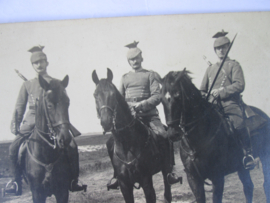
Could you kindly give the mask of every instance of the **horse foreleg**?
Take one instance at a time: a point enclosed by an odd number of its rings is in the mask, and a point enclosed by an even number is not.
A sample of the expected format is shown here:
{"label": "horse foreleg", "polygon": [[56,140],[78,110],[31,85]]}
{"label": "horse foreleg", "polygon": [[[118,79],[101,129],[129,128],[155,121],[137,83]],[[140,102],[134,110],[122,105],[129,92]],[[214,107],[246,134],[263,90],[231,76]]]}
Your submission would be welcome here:
{"label": "horse foreleg", "polygon": [[204,181],[200,179],[196,179],[191,175],[188,173],[187,174],[187,179],[190,187],[196,199],[196,202],[199,203],[204,203],[206,202],[205,198]]}
{"label": "horse foreleg", "polygon": [[68,203],[69,196],[69,192],[67,188],[63,188],[62,190],[56,191],[58,192],[54,194],[56,199],[56,202],[59,203]]}
{"label": "horse foreleg", "polygon": [[123,196],[126,203],[134,203],[133,187],[133,186],[130,182],[119,180],[118,179],[120,187],[120,188]]}
{"label": "horse foreleg", "polygon": [[216,178],[214,178],[212,179],[213,189],[213,203],[222,203],[222,199],[224,187],[224,176],[220,176]]}
{"label": "horse foreleg", "polygon": [[150,175],[151,176],[147,176],[143,178],[142,177],[142,181],[141,185],[144,191],[145,196],[146,200],[146,203],[155,203],[156,201],[156,196],[155,191],[153,185],[152,176]]}
{"label": "horse foreleg", "polygon": [[262,165],[264,177],[264,184],[263,184],[266,197],[266,202],[269,203],[270,203],[270,158],[269,158],[270,156],[269,155],[267,156],[260,157],[260,158]]}
{"label": "horse foreleg", "polygon": [[238,171],[238,175],[243,185],[244,192],[246,200],[246,203],[252,203],[253,196],[253,192],[254,186],[252,181],[251,178],[249,171],[250,170],[248,170],[243,169]]}
{"label": "horse foreleg", "polygon": [[32,195],[33,203],[45,203],[46,199],[46,195],[45,195],[43,190],[39,188],[37,188],[31,187]]}
{"label": "horse foreleg", "polygon": [[164,183],[164,199],[165,203],[171,203],[172,200],[171,187],[168,182],[167,178],[167,174],[165,170],[162,170],[163,179]]}

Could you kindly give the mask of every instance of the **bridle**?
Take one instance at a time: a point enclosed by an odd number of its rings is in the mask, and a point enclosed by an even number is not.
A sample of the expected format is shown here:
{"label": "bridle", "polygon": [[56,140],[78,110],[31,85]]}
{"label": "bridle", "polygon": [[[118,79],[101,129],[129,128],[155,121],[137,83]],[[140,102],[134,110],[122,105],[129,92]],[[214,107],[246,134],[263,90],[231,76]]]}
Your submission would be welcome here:
{"label": "bridle", "polygon": [[[56,140],[57,134],[55,130],[58,127],[63,124],[70,124],[69,120],[61,120],[55,123],[52,123],[48,113],[47,103],[45,97],[45,91],[43,91],[43,106],[48,127],[49,131],[49,133],[44,132],[39,129],[37,128],[39,127],[35,127],[35,129],[37,129],[38,134],[41,138],[44,141],[51,147],[54,149],[56,149]],[[50,139],[54,141],[54,144],[51,144],[41,133],[49,135]]]}
{"label": "bridle", "polygon": [[[122,131],[128,128],[131,128],[135,123],[135,118],[132,119],[130,123],[129,123],[123,127],[121,128],[117,128],[116,125],[116,120],[117,112],[118,102],[117,102],[114,109],[111,107],[107,105],[105,105],[101,106],[99,110],[99,111],[101,115],[101,110],[105,109],[109,109],[113,114],[112,119],[113,117],[113,128],[112,130],[116,132]],[[103,132],[106,133],[106,131]]]}

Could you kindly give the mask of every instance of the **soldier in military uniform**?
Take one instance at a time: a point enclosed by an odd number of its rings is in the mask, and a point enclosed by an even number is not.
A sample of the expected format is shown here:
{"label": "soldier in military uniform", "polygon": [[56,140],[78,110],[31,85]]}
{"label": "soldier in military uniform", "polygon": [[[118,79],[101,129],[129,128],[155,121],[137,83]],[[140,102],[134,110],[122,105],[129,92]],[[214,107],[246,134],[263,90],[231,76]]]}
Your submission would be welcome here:
{"label": "soldier in military uniform", "polygon": [[[127,55],[127,58],[130,66],[132,67],[132,71],[122,76],[121,83],[119,88],[119,92],[124,96],[128,104],[133,115],[142,119],[143,122],[150,126],[157,136],[158,142],[162,153],[164,153],[165,160],[163,165],[166,165],[168,173],[168,180],[171,185],[178,182],[182,179],[178,177],[172,172],[174,161],[174,157],[169,157],[174,155],[168,148],[165,143],[167,137],[167,133],[165,130],[163,125],[160,120],[156,106],[160,103],[160,88],[157,80],[161,77],[156,73],[142,68],[141,64],[143,61],[142,55],[142,51],[137,47],[138,42],[133,41],[135,42],[125,46],[129,48]],[[112,160],[113,153],[111,140],[109,140],[107,144],[108,149],[110,157]],[[108,184],[108,189],[116,189],[118,186],[118,182],[111,183],[111,180]],[[155,78],[157,74],[159,77]],[[114,174],[114,178],[117,176]]]}
{"label": "soldier in military uniform", "polygon": [[[220,99],[225,115],[229,117],[238,136],[244,152],[243,164],[246,169],[252,169],[254,166],[254,159],[252,155],[252,151],[248,129],[246,128],[243,117],[243,113],[242,108],[240,105],[240,100],[241,98],[240,93],[244,92],[245,84],[243,70],[238,62],[227,57],[210,94],[209,101],[211,102],[215,99]],[[214,49],[220,61],[215,64],[208,67],[202,81],[200,89],[203,95],[206,95],[210,88],[216,75],[220,65],[225,56],[227,51],[229,47],[230,41],[228,37],[226,37],[227,32],[224,32],[222,29],[222,32],[219,32],[212,37],[216,39],[214,43]]]}
{"label": "soldier in military uniform", "polygon": [[[39,97],[40,93],[42,89],[39,84],[38,77],[37,77],[23,83],[18,96],[16,104],[15,109],[11,123],[11,132],[16,135],[15,139],[11,144],[9,148],[9,156],[11,163],[11,175],[13,176],[12,181],[12,187],[6,189],[6,192],[11,193],[15,193],[17,189],[21,192],[21,174],[18,164],[17,166],[18,151],[20,146],[31,134],[35,126],[35,105],[36,101]],[[28,51],[32,53],[30,60],[33,67],[37,74],[41,76],[49,83],[52,79],[47,73],[47,66],[49,65],[46,54],[42,51],[44,47],[42,46],[35,46]],[[70,163],[72,178],[71,191],[79,191],[84,189],[82,186],[78,185],[79,168],[78,151],[77,146],[74,139],[73,139],[70,144],[69,148],[67,150],[67,155]],[[24,118],[24,114],[26,110],[27,103],[28,103],[29,109],[27,113]],[[16,184],[18,187],[20,188],[16,188]]]}

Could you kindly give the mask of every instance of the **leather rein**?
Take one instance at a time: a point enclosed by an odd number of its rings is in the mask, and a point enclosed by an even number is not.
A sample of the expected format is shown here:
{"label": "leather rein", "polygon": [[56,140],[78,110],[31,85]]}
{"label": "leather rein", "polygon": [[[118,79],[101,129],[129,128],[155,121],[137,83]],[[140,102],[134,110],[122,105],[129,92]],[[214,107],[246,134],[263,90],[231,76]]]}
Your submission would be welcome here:
{"label": "leather rein", "polygon": [[[46,118],[49,131],[48,133],[42,131],[35,126],[36,131],[40,138],[51,147],[54,149],[56,149],[57,145],[56,144],[56,138],[57,134],[55,130],[57,127],[63,124],[70,124],[70,122],[66,120],[57,122],[58,123],[52,123],[50,119],[48,114],[47,103],[45,97],[45,90],[43,93],[43,104],[45,115]],[[35,157],[31,152],[29,148],[29,139],[27,143],[26,142],[27,151],[31,158],[38,164],[44,167],[48,173],[52,173],[51,172],[54,166],[60,159],[63,153],[61,153],[57,159],[52,163],[47,164],[43,163],[36,158]],[[54,141],[54,144],[51,144],[50,141],[45,138],[42,134],[50,135],[48,136],[51,138],[49,139]]]}

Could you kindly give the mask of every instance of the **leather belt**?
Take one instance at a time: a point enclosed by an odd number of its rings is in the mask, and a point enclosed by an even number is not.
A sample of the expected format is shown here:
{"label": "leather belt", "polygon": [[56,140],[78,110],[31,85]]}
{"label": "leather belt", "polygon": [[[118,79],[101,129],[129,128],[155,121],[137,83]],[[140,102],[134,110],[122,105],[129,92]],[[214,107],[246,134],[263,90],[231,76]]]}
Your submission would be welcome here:
{"label": "leather belt", "polygon": [[29,109],[34,110],[35,110],[35,106],[29,106]]}
{"label": "leather belt", "polygon": [[143,100],[146,100],[148,98],[140,97],[132,97],[130,98],[126,98],[124,99],[128,102],[139,102]]}

